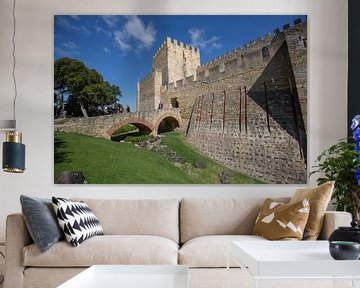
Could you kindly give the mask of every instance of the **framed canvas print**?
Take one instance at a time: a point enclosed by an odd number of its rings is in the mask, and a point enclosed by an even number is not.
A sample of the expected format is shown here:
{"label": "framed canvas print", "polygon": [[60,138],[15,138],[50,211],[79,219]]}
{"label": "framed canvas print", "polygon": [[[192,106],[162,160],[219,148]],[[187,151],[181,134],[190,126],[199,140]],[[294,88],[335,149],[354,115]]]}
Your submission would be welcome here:
{"label": "framed canvas print", "polygon": [[303,15],[55,15],[54,23],[54,183],[59,184],[295,184],[307,183],[307,16]]}

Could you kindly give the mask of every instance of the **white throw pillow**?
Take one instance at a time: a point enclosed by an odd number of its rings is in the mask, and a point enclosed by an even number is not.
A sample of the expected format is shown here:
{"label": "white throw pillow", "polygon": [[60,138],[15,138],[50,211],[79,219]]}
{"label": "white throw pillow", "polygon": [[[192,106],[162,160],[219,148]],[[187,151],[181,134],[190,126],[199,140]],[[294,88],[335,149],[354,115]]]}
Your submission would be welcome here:
{"label": "white throw pillow", "polygon": [[94,236],[100,235],[104,235],[103,230],[101,226],[99,221],[90,208],[83,202],[75,202],[64,198],[52,197],[52,201],[55,213],[58,220],[60,226],[63,230],[67,241],[75,246],[78,246],[86,240]]}

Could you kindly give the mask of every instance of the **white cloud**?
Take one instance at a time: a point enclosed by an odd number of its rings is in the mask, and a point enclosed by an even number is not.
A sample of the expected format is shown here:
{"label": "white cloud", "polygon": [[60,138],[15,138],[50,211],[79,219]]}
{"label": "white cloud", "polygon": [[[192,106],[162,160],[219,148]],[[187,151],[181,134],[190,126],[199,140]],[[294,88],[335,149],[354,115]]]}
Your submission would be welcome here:
{"label": "white cloud", "polygon": [[60,47],[57,47],[54,49],[57,54],[63,57],[71,57],[73,58],[77,56],[75,55],[79,55],[79,51],[75,50],[70,50],[64,49]]}
{"label": "white cloud", "polygon": [[80,26],[80,27],[82,31],[83,32],[88,35],[92,34],[91,33],[85,26]]}
{"label": "white cloud", "polygon": [[114,32],[114,39],[116,43],[117,47],[118,47],[124,52],[129,50],[133,48],[136,52],[140,52],[142,50],[151,48],[155,41],[157,31],[156,30],[152,23],[150,23],[147,25],[137,16],[127,16],[126,21],[121,30]]}
{"label": "white cloud", "polygon": [[107,30],[103,28],[100,26],[95,26],[95,30],[97,34],[98,32],[98,34],[102,33],[110,37],[111,35],[111,31],[109,30]]}
{"label": "white cloud", "polygon": [[217,36],[213,36],[209,38],[206,37],[206,33],[204,29],[200,28],[192,28],[187,32],[190,34],[191,44],[195,46],[199,47],[203,49],[205,48],[210,49],[218,49],[222,47],[222,44],[218,42],[221,38]]}
{"label": "white cloud", "polygon": [[139,17],[135,16],[129,16],[128,19],[123,28],[124,32],[131,37],[136,40],[138,45],[138,49],[146,48],[150,48],[155,41],[156,34],[157,32],[152,23],[150,23],[146,26]]}
{"label": "white cloud", "polygon": [[118,20],[117,16],[107,15],[103,15],[105,16],[100,16],[107,25],[112,28],[113,27],[117,24],[117,20]]}
{"label": "white cloud", "polygon": [[73,19],[78,20],[79,20],[80,16],[79,18],[79,15],[67,15]]}
{"label": "white cloud", "polygon": [[202,38],[205,33],[205,30],[203,29],[195,28],[191,28],[188,32],[190,35],[192,43],[196,43]]}
{"label": "white cloud", "polygon": [[[84,33],[85,34],[89,35],[91,34],[89,30],[84,26],[83,25],[79,26],[71,24],[69,20],[66,18],[64,18],[68,16],[57,16],[56,19],[56,23],[66,29]],[[70,18],[75,19],[74,16],[76,15],[69,15]],[[77,15],[76,17],[78,17]]]}
{"label": "white cloud", "polygon": [[59,55],[63,57],[72,57],[72,58],[79,54],[79,51],[80,47],[75,43],[71,41],[61,43],[58,47],[55,48],[55,52]]}
{"label": "white cloud", "polygon": [[109,54],[110,52],[108,48],[107,47],[103,47],[103,50],[107,53]]}
{"label": "white cloud", "polygon": [[73,50],[79,49],[79,46],[73,42],[71,41],[67,41],[69,42],[64,42],[60,44],[62,46],[68,49]]}
{"label": "white cloud", "polygon": [[[117,47],[123,52],[130,51],[128,50],[134,49],[134,51],[139,52],[144,49],[150,49],[154,43],[157,31],[152,23],[145,24],[138,16],[125,16],[125,18],[120,18],[119,16],[108,15],[100,16],[100,17],[106,24],[110,28],[105,29],[99,25],[95,27],[96,33],[103,33],[109,36],[113,35],[114,40]],[[122,23],[122,26],[119,24]],[[118,20],[122,19],[122,21]],[[125,23],[123,20],[125,19]]]}
{"label": "white cloud", "polygon": [[220,43],[212,43],[212,45],[211,45],[214,49],[218,49],[222,48],[222,44]]}
{"label": "white cloud", "polygon": [[81,30],[78,26],[74,25],[73,25],[63,16],[57,16],[56,19],[56,23],[61,26],[69,30],[79,31]]}
{"label": "white cloud", "polygon": [[130,50],[132,48],[130,44],[127,43],[128,37],[127,37],[120,31],[115,31],[114,34],[114,38],[116,46],[122,50],[124,52]]}

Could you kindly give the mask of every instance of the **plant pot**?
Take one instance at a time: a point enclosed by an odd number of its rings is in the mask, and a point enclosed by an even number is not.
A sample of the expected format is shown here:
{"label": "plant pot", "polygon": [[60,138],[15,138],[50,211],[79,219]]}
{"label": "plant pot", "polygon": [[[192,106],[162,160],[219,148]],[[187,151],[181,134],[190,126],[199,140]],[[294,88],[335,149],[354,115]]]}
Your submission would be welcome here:
{"label": "plant pot", "polygon": [[356,242],[338,241],[332,241],[329,246],[329,250],[332,257],[336,260],[358,260],[360,256],[360,244]]}
{"label": "plant pot", "polygon": [[341,241],[356,242],[360,244],[360,226],[357,225],[357,222],[353,221],[349,224],[352,226],[346,227],[344,226],[337,229],[333,231],[329,238],[329,242],[336,241]]}

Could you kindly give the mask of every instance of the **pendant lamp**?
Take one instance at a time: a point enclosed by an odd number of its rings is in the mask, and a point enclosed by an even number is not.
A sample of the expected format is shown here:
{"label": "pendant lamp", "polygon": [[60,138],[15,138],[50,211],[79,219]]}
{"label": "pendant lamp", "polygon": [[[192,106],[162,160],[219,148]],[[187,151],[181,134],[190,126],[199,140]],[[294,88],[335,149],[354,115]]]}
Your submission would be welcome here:
{"label": "pendant lamp", "polygon": [[16,28],[16,17],[15,12],[16,4],[16,0],[13,0],[13,10],[12,8],[13,24],[12,50],[13,64],[12,75],[14,87],[13,112],[13,120],[4,120],[0,121],[0,130],[6,131],[6,139],[3,143],[3,156],[2,167],[5,172],[16,173],[23,173],[25,169],[25,146],[22,142],[22,133],[17,131],[16,118],[16,108],[17,90],[17,86],[15,74],[16,68],[15,44]]}

